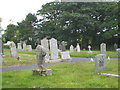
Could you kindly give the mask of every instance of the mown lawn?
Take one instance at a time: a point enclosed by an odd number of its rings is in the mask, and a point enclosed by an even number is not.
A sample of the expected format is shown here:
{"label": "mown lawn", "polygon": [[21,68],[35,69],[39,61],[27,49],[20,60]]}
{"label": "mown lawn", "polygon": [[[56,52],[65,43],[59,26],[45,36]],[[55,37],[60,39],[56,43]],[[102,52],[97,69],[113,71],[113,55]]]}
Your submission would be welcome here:
{"label": "mown lawn", "polygon": [[[19,61],[16,59],[10,57],[10,50],[9,49],[5,49],[4,51],[5,55],[4,57],[4,61],[2,65],[3,67],[8,66],[16,66],[23,65],[36,64],[36,54],[35,50],[31,51],[32,52],[26,51],[19,51],[18,53],[20,57],[21,55],[20,61]],[[82,51],[79,53],[76,52],[70,53],[70,56],[73,57],[88,58],[95,58],[96,55],[101,53],[99,52],[101,51],[93,51],[93,53],[91,54],[87,53],[87,51],[80,50]],[[109,56],[111,58],[118,58],[118,56],[117,56],[115,51],[107,51],[107,58]]]}
{"label": "mown lawn", "polygon": [[[26,70],[16,71],[4,72],[2,73],[3,79],[2,84],[3,88],[118,88],[118,78],[112,77],[103,76],[99,75],[98,74],[94,72],[95,67],[95,63],[93,62],[78,62],[80,63],[66,64],[59,64],[52,66],[48,67],[53,70],[53,74],[54,75],[45,77],[37,76],[33,76],[32,74],[32,70]],[[112,61],[107,61],[107,64],[105,72],[104,70],[103,72],[105,73],[109,73],[118,74],[118,61],[116,60]]]}

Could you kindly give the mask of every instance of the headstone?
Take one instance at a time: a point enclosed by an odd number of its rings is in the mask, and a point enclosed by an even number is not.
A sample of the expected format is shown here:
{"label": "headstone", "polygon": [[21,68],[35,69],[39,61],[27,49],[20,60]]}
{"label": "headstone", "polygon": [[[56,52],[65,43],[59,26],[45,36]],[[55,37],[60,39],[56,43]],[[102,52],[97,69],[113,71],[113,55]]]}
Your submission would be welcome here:
{"label": "headstone", "polygon": [[104,43],[103,42],[100,46],[101,54],[105,54],[106,56],[106,44]]}
{"label": "headstone", "polygon": [[23,51],[26,51],[27,50],[27,46],[25,40],[23,43]]}
{"label": "headstone", "polygon": [[2,54],[0,54],[0,64],[2,64],[3,60]]}
{"label": "headstone", "polygon": [[17,49],[18,51],[22,51],[22,48],[21,43],[17,43]]}
{"label": "headstone", "polygon": [[46,53],[45,60],[49,60],[49,44],[47,38],[45,38],[41,40],[41,44],[44,48],[46,51]]}
{"label": "headstone", "polygon": [[32,46],[30,45],[25,46],[27,47],[27,51],[32,51]]}
{"label": "headstone", "polygon": [[73,52],[74,52],[74,46],[72,44],[70,47],[70,53]]}
{"label": "headstone", "polygon": [[79,43],[77,43],[76,50],[78,52],[80,52],[80,47]]}
{"label": "headstone", "polygon": [[120,55],[120,48],[116,49],[117,56],[118,55]]}
{"label": "headstone", "polygon": [[63,40],[61,43],[61,46],[62,44],[61,49],[62,51],[66,51],[66,49],[65,42]]}
{"label": "headstone", "polygon": [[44,65],[45,65],[45,59],[46,51],[43,47],[42,45],[38,45],[36,48],[37,58],[38,69],[34,69],[32,70],[33,74],[33,75],[37,75],[44,76],[52,75],[52,70],[50,69],[46,69]]}
{"label": "headstone", "polygon": [[118,47],[118,46],[115,42],[114,47],[115,51]]}
{"label": "headstone", "polygon": [[18,57],[16,46],[14,42],[13,41],[9,44],[10,48],[11,57],[15,58],[19,58]]}
{"label": "headstone", "polygon": [[2,40],[0,40],[0,55],[4,54],[3,53],[2,51],[3,47],[2,48],[3,44],[2,46]]}
{"label": "headstone", "polygon": [[71,59],[69,51],[63,51],[65,52],[61,52],[61,59],[64,61],[66,61],[71,60],[69,61],[73,60]]}
{"label": "headstone", "polygon": [[89,50],[88,53],[92,53],[90,44],[88,47]]}
{"label": "headstone", "polygon": [[97,56],[96,54],[95,65],[95,69],[96,73],[97,71],[101,71],[105,70],[106,66],[106,55],[104,54],[98,54]]}
{"label": "headstone", "polygon": [[56,60],[54,59],[58,59],[58,51],[57,40],[53,38],[51,39],[50,40],[50,49],[51,59]]}

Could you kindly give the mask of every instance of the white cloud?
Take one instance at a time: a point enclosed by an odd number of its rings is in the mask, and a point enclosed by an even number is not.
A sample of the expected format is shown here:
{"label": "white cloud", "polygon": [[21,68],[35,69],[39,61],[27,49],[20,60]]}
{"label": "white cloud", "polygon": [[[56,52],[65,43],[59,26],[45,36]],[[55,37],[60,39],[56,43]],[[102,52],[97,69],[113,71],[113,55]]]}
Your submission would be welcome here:
{"label": "white cloud", "polygon": [[37,10],[41,9],[41,6],[46,3],[48,2],[55,1],[53,0],[1,0],[0,3],[0,17],[2,18],[2,22],[1,24],[2,28],[5,28],[9,23],[10,25],[10,20],[12,20],[15,25],[17,21],[18,22],[19,22],[23,20],[28,13],[36,13],[37,11]]}

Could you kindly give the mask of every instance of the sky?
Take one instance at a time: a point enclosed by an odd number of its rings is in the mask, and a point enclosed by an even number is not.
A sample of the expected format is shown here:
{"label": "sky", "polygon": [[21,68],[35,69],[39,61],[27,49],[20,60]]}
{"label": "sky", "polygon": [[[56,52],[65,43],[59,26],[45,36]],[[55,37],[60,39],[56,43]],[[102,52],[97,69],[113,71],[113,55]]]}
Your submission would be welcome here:
{"label": "sky", "polygon": [[26,15],[29,13],[36,13],[38,9],[39,10],[40,10],[42,5],[47,3],[49,2],[56,1],[54,0],[0,0],[0,16],[2,19],[1,27],[4,29],[6,28],[8,24],[12,23],[13,24],[17,24],[17,22],[20,22],[25,19]]}

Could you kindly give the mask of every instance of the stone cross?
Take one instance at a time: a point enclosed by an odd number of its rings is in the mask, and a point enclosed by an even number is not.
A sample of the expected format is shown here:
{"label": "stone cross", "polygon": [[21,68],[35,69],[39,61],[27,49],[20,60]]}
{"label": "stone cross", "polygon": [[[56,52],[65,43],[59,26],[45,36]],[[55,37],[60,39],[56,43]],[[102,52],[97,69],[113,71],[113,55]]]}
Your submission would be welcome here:
{"label": "stone cross", "polygon": [[88,53],[92,53],[90,44],[88,47],[89,50]]}
{"label": "stone cross", "polygon": [[76,50],[78,52],[80,52],[80,47],[79,43],[77,43]]}
{"label": "stone cross", "polygon": [[51,59],[56,60],[54,59],[58,59],[58,49],[57,40],[53,38],[51,39],[50,40],[50,47]]}
{"label": "stone cross", "polygon": [[18,51],[22,51],[22,48],[21,43],[17,43],[17,49]]}
{"label": "stone cross", "polygon": [[37,60],[37,62],[39,69],[43,70],[41,71],[45,70],[44,63],[45,65],[45,58],[46,52],[42,45],[38,45],[36,48]]}
{"label": "stone cross", "polygon": [[105,70],[106,66],[106,55],[104,54],[98,54],[97,56],[96,54],[95,65],[95,70],[96,72],[100,71]]}
{"label": "stone cross", "polygon": [[47,38],[45,38],[41,40],[41,44],[44,48],[46,51],[46,53],[45,60],[49,60],[49,43]]}
{"label": "stone cross", "polygon": [[106,44],[104,43],[103,42],[100,46],[101,54],[105,54],[106,56]]}
{"label": "stone cross", "polygon": [[27,51],[32,51],[32,46],[30,45],[25,46],[27,47]]}
{"label": "stone cross", "polygon": [[70,47],[70,53],[73,52],[74,52],[74,46],[72,44]]}

